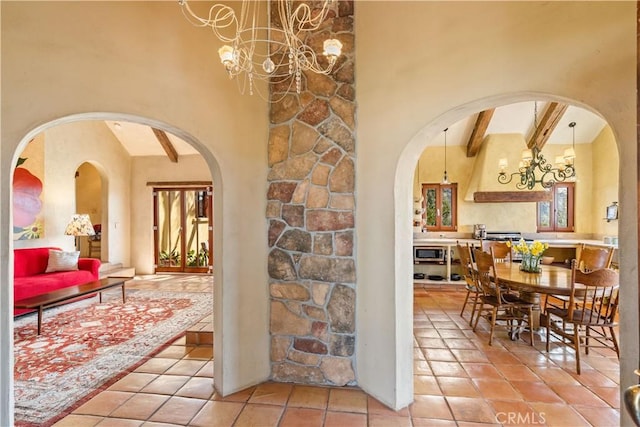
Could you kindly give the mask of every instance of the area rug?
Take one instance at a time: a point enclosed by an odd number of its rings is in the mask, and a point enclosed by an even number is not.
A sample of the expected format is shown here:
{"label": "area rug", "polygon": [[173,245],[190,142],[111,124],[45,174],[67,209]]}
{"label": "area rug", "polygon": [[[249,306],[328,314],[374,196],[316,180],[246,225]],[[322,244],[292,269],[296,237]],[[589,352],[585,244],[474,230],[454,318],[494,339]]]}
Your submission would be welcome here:
{"label": "area rug", "polygon": [[39,337],[36,332],[36,315],[29,315],[16,319],[14,329],[15,420],[17,425],[44,425],[78,401],[96,390],[119,374],[144,361],[148,356],[180,336],[188,328],[212,312],[213,302],[212,292],[199,292],[183,293],[143,290],[127,290],[127,301],[123,305],[120,291],[103,293],[103,302],[99,303],[97,297],[44,311],[42,333]]}

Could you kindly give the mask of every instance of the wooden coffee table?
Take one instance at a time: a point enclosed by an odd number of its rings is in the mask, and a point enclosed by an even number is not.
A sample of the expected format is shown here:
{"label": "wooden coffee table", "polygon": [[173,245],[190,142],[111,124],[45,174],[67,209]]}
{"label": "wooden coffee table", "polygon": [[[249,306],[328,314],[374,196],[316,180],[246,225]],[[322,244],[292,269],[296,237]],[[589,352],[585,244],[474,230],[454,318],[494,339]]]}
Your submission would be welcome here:
{"label": "wooden coffee table", "polygon": [[99,301],[102,302],[102,291],[121,286],[123,303],[126,301],[125,290],[125,282],[128,278],[105,278],[80,285],[72,286],[60,289],[43,294],[19,300],[14,303],[14,308],[27,309],[38,309],[38,315],[37,334],[41,335],[42,317],[44,309],[58,305],[63,302],[94,293],[99,293]]}

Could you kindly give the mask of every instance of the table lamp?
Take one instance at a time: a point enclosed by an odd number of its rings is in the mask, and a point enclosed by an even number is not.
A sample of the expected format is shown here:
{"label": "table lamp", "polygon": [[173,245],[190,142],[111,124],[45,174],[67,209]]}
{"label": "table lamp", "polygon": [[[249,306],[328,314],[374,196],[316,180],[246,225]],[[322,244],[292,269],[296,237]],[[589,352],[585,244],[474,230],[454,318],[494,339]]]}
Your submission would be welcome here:
{"label": "table lamp", "polygon": [[65,230],[64,235],[70,235],[75,236],[75,242],[76,250],[80,251],[78,237],[81,236],[90,236],[96,234],[92,225],[88,214],[74,214],[71,220],[68,224]]}

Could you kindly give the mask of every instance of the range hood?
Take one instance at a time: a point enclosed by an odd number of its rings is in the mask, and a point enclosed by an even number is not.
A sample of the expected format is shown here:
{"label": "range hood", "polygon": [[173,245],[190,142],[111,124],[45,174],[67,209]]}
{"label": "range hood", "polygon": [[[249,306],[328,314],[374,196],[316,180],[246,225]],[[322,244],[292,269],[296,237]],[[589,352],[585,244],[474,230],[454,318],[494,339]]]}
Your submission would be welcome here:
{"label": "range hood", "polygon": [[550,201],[552,196],[551,192],[543,190],[518,190],[513,182],[507,185],[499,183],[497,179],[499,169],[498,162],[500,158],[508,158],[509,168],[514,170],[520,161],[521,153],[526,146],[526,142],[522,134],[489,134],[485,138],[481,147],[476,157],[464,200],[479,203],[508,202],[527,202]]}

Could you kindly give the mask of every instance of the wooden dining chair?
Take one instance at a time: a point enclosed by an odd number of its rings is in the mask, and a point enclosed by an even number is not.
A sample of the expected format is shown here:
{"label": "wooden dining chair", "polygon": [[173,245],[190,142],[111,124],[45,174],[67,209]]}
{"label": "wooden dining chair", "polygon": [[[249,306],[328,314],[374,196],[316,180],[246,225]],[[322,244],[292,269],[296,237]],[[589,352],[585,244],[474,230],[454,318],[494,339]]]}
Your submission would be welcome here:
{"label": "wooden dining chair", "polygon": [[582,272],[577,266],[577,261],[573,259],[572,266],[571,293],[566,308],[550,306],[545,307],[547,352],[550,351],[550,338],[552,334],[560,338],[560,343],[569,346],[575,350],[576,368],[577,374],[581,373],[580,364],[581,345],[585,348],[585,353],[589,354],[589,348],[609,348],[615,351],[619,359],[619,349],[615,329],[618,325],[617,321],[619,276],[617,272],[611,269],[600,269],[587,272]]}
{"label": "wooden dining chair", "polygon": [[492,253],[488,253],[481,250],[474,250],[475,260],[477,285],[481,292],[479,305],[473,330],[475,332],[481,316],[491,324],[489,342],[491,346],[497,322],[504,323],[512,340],[518,339],[521,329],[526,325],[529,330],[532,347],[534,342],[532,323],[534,304],[523,300],[512,294],[505,292],[497,277],[495,270],[495,259]]}
{"label": "wooden dining chair", "polygon": [[464,317],[464,313],[467,306],[469,304],[471,308],[471,315],[468,324],[472,326],[477,307],[480,303],[479,294],[480,296],[480,291],[477,285],[476,276],[473,264],[471,249],[467,242],[464,246],[457,242],[456,243],[456,250],[459,257],[465,283],[465,288],[467,292],[464,301],[460,314],[461,317]]}
{"label": "wooden dining chair", "polygon": [[[577,267],[581,272],[587,272],[605,268],[610,268],[615,248],[611,246],[607,247],[603,246],[588,245],[583,243],[578,247],[577,256]],[[564,296],[558,296],[548,295],[546,299],[545,303],[551,306],[566,308],[566,304],[568,303],[568,297]]]}
{"label": "wooden dining chair", "polygon": [[615,248],[611,246],[607,247],[589,245],[582,243],[578,249],[578,269],[585,272],[606,268],[610,268]]}
{"label": "wooden dining chair", "polygon": [[494,258],[495,262],[511,262],[513,258],[512,248],[508,245],[506,241],[498,241],[482,240],[481,247],[483,251],[489,253],[493,253]]}

